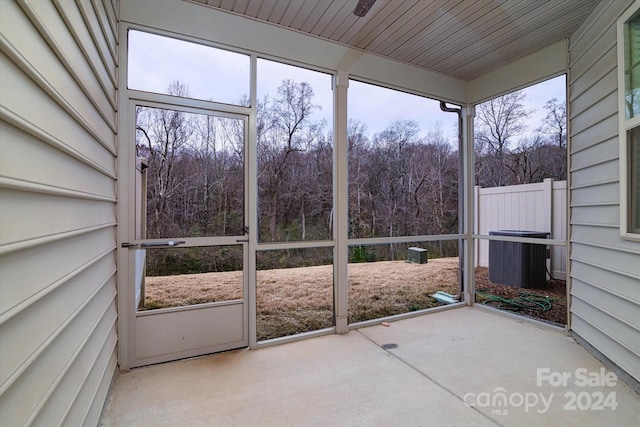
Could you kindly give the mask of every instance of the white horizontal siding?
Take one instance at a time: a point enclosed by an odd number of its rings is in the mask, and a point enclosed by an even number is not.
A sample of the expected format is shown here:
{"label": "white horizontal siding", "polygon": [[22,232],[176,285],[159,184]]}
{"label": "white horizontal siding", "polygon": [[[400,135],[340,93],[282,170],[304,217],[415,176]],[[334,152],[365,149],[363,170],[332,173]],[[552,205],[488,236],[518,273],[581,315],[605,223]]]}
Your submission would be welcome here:
{"label": "white horizontal siding", "polygon": [[595,204],[584,206],[576,206],[572,205],[571,223],[576,225],[585,224],[591,224],[604,226],[608,226],[614,228],[618,228],[619,209],[617,205],[613,206],[611,205],[603,206]]}
{"label": "white horizontal siding", "polygon": [[[115,121],[115,113],[112,106],[108,103],[96,84],[91,69],[82,59],[82,53],[70,35],[63,32],[66,28],[65,24],[52,4],[48,2],[32,2],[26,10],[31,14],[46,13],[47,21],[39,23],[38,27],[47,37],[43,38],[40,34],[25,32],[21,30],[30,24],[27,16],[16,11],[11,16],[20,17],[9,22],[3,22],[4,35],[8,44],[16,51],[16,55],[20,55],[23,68],[29,67],[40,74],[41,78],[63,95],[65,101],[74,109],[88,112],[83,116],[96,130],[107,135],[112,134],[113,128],[109,126]],[[69,78],[66,66],[74,72],[75,79]],[[94,102],[98,105],[97,114],[87,111],[96,108]],[[48,38],[62,33],[67,37]],[[9,7],[20,8],[15,3],[9,3]],[[52,47],[58,50],[57,55]]]}
{"label": "white horizontal siding", "polygon": [[638,248],[636,243],[631,241],[620,241],[617,235],[613,234],[602,228],[588,227],[577,225],[572,226],[572,239],[574,242],[585,243],[591,243],[595,242],[605,247],[614,247],[619,250],[637,252]]}
{"label": "white horizontal siding", "polygon": [[[98,49],[92,42],[91,36],[88,29],[83,23],[83,19],[78,6],[75,2],[57,2],[56,6],[61,16],[64,20],[68,27],[72,29],[72,34],[77,45],[85,57],[90,58],[86,66],[93,71],[90,75],[103,93],[103,95],[114,108],[116,104],[115,81],[115,77],[113,71],[106,68],[102,62]],[[100,99],[101,95],[95,85],[90,85],[92,92],[92,99]]]}
{"label": "white horizontal siding", "polygon": [[620,272],[613,271],[606,266],[596,262],[588,260],[572,258],[572,275],[575,286],[571,289],[575,291],[581,286],[594,287],[622,298],[634,301],[638,301],[637,292],[637,279],[632,276],[621,274]]}
{"label": "white horizontal siding", "polygon": [[640,382],[640,280],[640,244],[621,239],[619,232],[619,166],[617,66],[616,43],[616,20],[632,1],[602,2],[570,40],[570,160],[571,186],[570,195],[571,217],[571,271],[572,283],[571,330],[633,377]]}
{"label": "white horizontal siding", "polygon": [[574,151],[572,157],[572,164],[574,170],[578,169],[583,166],[588,166],[592,164],[594,159],[605,159],[611,157],[611,152],[617,149],[618,145],[618,140],[617,136],[612,136],[608,139],[600,139],[597,144],[584,147],[582,150]]}
{"label": "white horizontal siding", "polygon": [[[635,347],[640,347],[640,335],[633,336],[633,332],[634,326],[637,326],[637,315],[636,306],[638,299],[632,300],[611,293],[593,286],[579,286],[574,291],[574,298],[599,310],[614,318],[619,322],[619,327],[624,327],[628,338],[623,341],[634,343]],[[615,307],[617,311],[613,312],[608,311],[610,307]]]}
{"label": "white horizontal siding", "polygon": [[605,331],[601,330],[599,325],[596,320],[588,317],[581,317],[584,313],[580,312],[572,315],[572,331],[578,335],[623,370],[629,374],[636,380],[640,374],[640,370],[638,370],[638,359],[637,350],[630,350],[627,346],[623,345],[618,341],[612,338],[612,336]]}
{"label": "white horizontal siding", "polygon": [[[7,244],[68,232],[79,229],[87,229],[91,227],[107,225],[115,226],[115,214],[113,210],[113,201],[101,201],[89,200],[71,195],[43,194],[30,191],[23,191],[15,189],[7,190],[0,189],[0,197],[3,201],[0,211],[0,216],[5,217],[0,227],[0,233]],[[28,224],[28,227],[21,228],[15,227],[16,223]]]}
{"label": "white horizontal siding", "polygon": [[[613,92],[603,98],[595,99],[590,102],[580,99],[581,102],[577,102],[575,116],[572,112],[572,124],[578,129],[584,128],[592,124],[605,119],[612,114],[612,111],[616,111],[618,102],[617,93]],[[596,93],[596,95],[600,95],[600,93]]]}
{"label": "white horizontal siding", "polygon": [[[617,103],[617,92],[612,92],[611,87],[617,84],[617,69],[612,69],[601,78],[598,79],[594,84],[589,87],[587,91],[575,97],[571,101],[577,110],[587,110],[591,108],[594,99],[603,100],[605,99],[610,100],[612,97]],[[604,115],[599,115],[599,118],[608,116],[606,114]]]}
{"label": "white horizontal siding", "polygon": [[612,203],[617,205],[619,201],[618,188],[618,183],[612,183],[604,183],[599,185],[600,191],[596,194],[592,191],[591,187],[586,187],[574,189],[572,192],[572,206],[587,206],[591,204],[603,204]]}
{"label": "white horizontal siding", "polygon": [[[113,327],[115,322],[115,290],[114,281],[105,283],[111,286],[103,286],[77,313],[73,313],[74,318],[61,329],[57,335],[42,343],[45,347],[29,360],[27,365],[17,373],[17,377],[11,376],[0,401],[0,411],[3,415],[3,425],[21,425],[37,415],[39,408],[51,395],[59,382],[76,360],[77,355],[90,340],[101,320],[111,312],[112,320],[109,324]],[[67,392],[76,390],[72,387]],[[66,305],[63,309],[67,310]]]}
{"label": "white horizontal siding", "polygon": [[[90,397],[97,395],[105,396],[112,380],[112,374],[116,367],[116,355],[109,350],[116,345],[117,336],[111,322],[114,318],[116,312],[112,309],[108,316],[103,316],[104,321],[91,336],[95,343],[88,343],[83,349],[98,349],[92,353],[78,355],[77,361],[57,385],[54,391],[44,404],[34,420],[34,425],[48,425],[47,419],[63,419],[62,425],[81,425],[83,419],[94,420],[98,418],[101,408],[96,405],[91,406]],[[104,344],[99,348],[100,342]]]}
{"label": "white horizontal siding", "polygon": [[617,59],[617,53],[614,45],[611,45],[601,58],[598,61],[587,64],[589,66],[582,74],[580,79],[576,81],[571,92],[572,99],[583,94],[593,86],[599,82],[609,73],[613,70],[612,66]]}
{"label": "white horizontal siding", "polygon": [[[616,247],[604,247],[596,242],[592,242],[595,244],[576,244],[572,251],[572,257],[577,260],[582,260],[595,263],[609,270],[631,277],[637,277],[638,269],[638,260],[640,251],[633,252],[627,251],[621,251]],[[640,299],[639,294],[636,289],[635,299]]]}
{"label": "white horizontal siding", "polygon": [[617,157],[610,153],[608,157],[599,159],[595,158],[590,159],[588,163],[572,166],[570,170],[572,178],[572,188],[577,187],[582,187],[588,184],[599,183],[607,181],[608,182],[613,180],[618,181],[619,177],[619,169]]}
{"label": "white horizontal siding", "polygon": [[597,145],[603,141],[611,138],[615,138],[617,142],[617,115],[612,115],[603,120],[600,121],[579,129],[575,127],[571,129],[572,136],[571,143],[571,153],[574,154]]}
{"label": "white horizontal siding", "polygon": [[[7,156],[0,156],[0,167],[4,178],[27,186],[31,183],[46,183],[51,192],[68,190],[83,193],[88,198],[99,200],[115,200],[115,190],[112,177],[46,143],[4,122],[0,122],[0,152],[10,152],[14,154],[11,159]],[[60,173],[60,171],[73,171],[73,173]],[[33,167],[36,163],[39,167]]]}
{"label": "white horizontal siding", "polygon": [[25,247],[18,250],[8,252],[2,255],[0,266],[0,273],[3,283],[19,283],[21,286],[0,286],[0,319],[4,320],[6,316],[11,316],[13,312],[31,304],[36,299],[43,297],[93,263],[97,259],[111,252],[115,248],[112,226],[90,232],[83,230],[77,233],[64,234],[50,239],[35,240]]}
{"label": "white horizontal siding", "polygon": [[[85,27],[90,31],[91,39],[96,47],[102,62],[106,70],[114,81],[116,76],[117,58],[115,52],[115,44],[110,45],[106,35],[103,29],[105,23],[97,13],[97,10],[94,6],[94,2],[85,1],[83,2],[77,2],[81,14],[85,23]],[[116,38],[111,34],[113,44]]]}
{"label": "white horizontal siding", "polygon": [[[2,108],[7,116],[6,121],[14,121],[16,125],[23,126],[26,131],[30,127],[35,127],[31,132],[41,131],[64,143],[95,162],[102,168],[115,174],[115,136],[101,135],[87,122],[83,119],[79,110],[69,113],[44,91],[33,81],[31,76],[22,72],[19,67],[3,54],[0,58],[0,72],[3,77],[0,81],[0,93],[2,93]],[[97,144],[88,145],[85,141],[96,141]]]}
{"label": "white horizontal siding", "polygon": [[[572,50],[571,61],[571,67],[573,76],[577,79],[587,79],[582,84],[589,86],[598,81],[589,76],[589,71],[596,67],[600,67],[596,63],[605,59],[611,50],[615,50],[616,40],[615,42],[616,32],[615,27],[609,27],[601,34],[595,35],[593,40],[586,38],[584,42],[592,44],[581,47],[588,49],[589,54],[580,53],[581,46],[579,47],[575,37],[571,39],[571,46]],[[576,92],[576,96],[581,92]],[[599,22],[593,25],[599,25]],[[609,66],[613,65],[609,62]],[[582,87],[579,84],[578,88]]]}
{"label": "white horizontal siding", "polygon": [[[36,354],[41,345],[55,334],[61,332],[63,325],[73,319],[68,313],[69,309],[73,312],[80,309],[93,298],[94,294],[100,290],[102,285],[113,277],[114,269],[114,261],[112,256],[108,255],[95,259],[93,263],[66,281],[64,285],[55,288],[44,298],[37,299],[29,305],[29,309],[21,310],[0,325],[4,344],[14,350],[3,358],[3,375],[1,379],[3,384],[20,369],[31,356]],[[33,316],[32,310],[36,310],[49,320],[43,325],[39,316]],[[93,286],[88,286],[92,278],[102,278]]]}
{"label": "white horizontal siding", "polygon": [[2,3],[0,45],[0,252],[0,409],[0,425],[97,425],[116,368],[116,305],[115,208],[116,148],[117,4],[109,0],[66,2],[10,0]]}

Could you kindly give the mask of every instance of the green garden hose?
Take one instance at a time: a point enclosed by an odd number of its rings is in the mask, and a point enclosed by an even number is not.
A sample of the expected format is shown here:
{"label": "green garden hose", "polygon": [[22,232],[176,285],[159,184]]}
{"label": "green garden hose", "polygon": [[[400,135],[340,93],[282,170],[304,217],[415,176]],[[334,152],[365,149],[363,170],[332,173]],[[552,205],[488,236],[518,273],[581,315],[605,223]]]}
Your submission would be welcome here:
{"label": "green garden hose", "polygon": [[500,309],[503,309],[511,311],[520,311],[535,312],[533,311],[546,312],[552,308],[552,298],[526,291],[520,291],[520,296],[513,298],[506,298],[488,293],[486,289],[476,290],[476,294],[485,298],[484,305],[490,305]]}

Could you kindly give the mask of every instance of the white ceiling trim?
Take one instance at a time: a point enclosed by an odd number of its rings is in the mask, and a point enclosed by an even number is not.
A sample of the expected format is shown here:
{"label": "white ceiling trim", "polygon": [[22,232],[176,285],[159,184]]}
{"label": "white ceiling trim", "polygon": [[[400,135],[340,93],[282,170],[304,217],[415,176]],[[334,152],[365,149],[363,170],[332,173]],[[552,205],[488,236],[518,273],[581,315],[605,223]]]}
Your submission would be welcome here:
{"label": "white ceiling trim", "polygon": [[248,52],[255,53],[263,57],[304,65],[321,70],[344,71],[357,78],[394,88],[458,104],[465,104],[467,96],[467,82],[459,79],[356,49],[306,34],[244,17],[213,8],[208,8],[186,1],[157,1],[150,8],[148,2],[121,2],[121,19],[126,22],[181,34]]}
{"label": "white ceiling trim", "polygon": [[470,82],[469,86],[468,99],[471,104],[476,104],[509,92],[523,88],[566,72],[568,68],[568,40],[563,40],[491,72]]}

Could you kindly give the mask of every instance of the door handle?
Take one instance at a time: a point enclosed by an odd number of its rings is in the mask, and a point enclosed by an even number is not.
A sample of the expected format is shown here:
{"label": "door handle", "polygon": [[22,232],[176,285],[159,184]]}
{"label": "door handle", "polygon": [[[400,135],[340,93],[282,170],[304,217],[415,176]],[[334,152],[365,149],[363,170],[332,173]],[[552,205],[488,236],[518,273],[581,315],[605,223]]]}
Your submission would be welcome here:
{"label": "door handle", "polygon": [[130,243],[126,242],[121,245],[123,248],[138,247],[157,247],[168,246],[170,247],[180,245],[185,243],[185,241],[178,241],[170,240],[168,241],[150,242],[134,243]]}

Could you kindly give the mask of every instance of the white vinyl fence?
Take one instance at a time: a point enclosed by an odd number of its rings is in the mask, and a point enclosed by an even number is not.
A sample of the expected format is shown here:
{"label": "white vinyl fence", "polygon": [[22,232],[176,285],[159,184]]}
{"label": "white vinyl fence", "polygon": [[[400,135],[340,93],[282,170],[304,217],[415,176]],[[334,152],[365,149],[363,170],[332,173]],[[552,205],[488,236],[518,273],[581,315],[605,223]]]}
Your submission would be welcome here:
{"label": "white vinyl fence", "polygon": [[[476,210],[475,221],[475,229],[477,234],[488,235],[490,231],[509,230],[524,230],[550,233],[551,239],[567,240],[567,188],[566,181],[555,181],[551,179],[546,179],[540,183],[488,188],[475,187],[474,193]],[[566,247],[551,246],[551,258],[548,262],[548,269],[554,279],[566,280]],[[475,245],[475,266],[489,266],[489,240],[476,240]]]}

